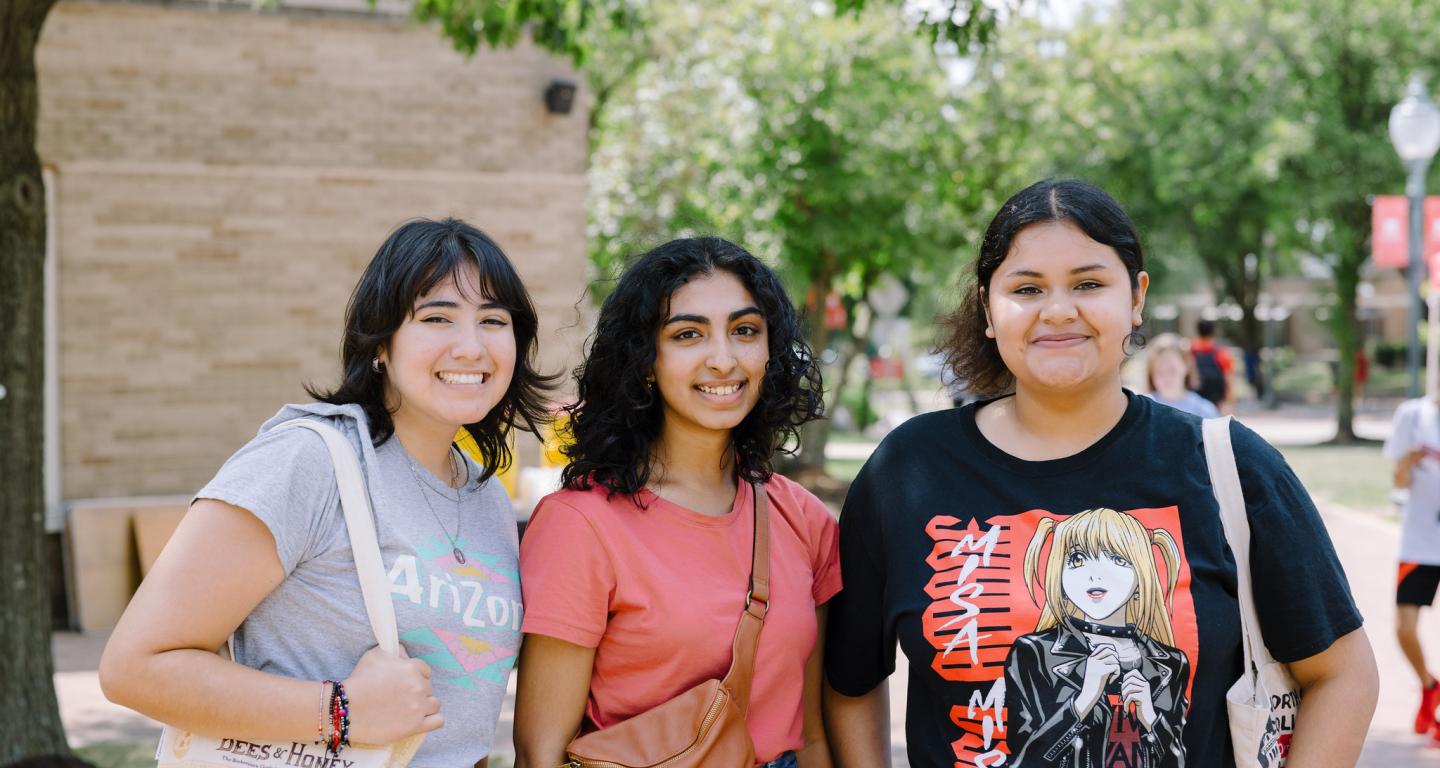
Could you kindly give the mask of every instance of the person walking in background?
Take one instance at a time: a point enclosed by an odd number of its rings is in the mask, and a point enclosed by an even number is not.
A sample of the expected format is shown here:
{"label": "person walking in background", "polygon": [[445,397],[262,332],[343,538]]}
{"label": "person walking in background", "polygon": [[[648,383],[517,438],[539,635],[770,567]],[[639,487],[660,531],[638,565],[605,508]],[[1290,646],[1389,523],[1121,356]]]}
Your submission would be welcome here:
{"label": "person walking in background", "polygon": [[1197,322],[1197,337],[1191,341],[1190,354],[1194,362],[1197,376],[1196,392],[1222,411],[1228,411],[1232,398],[1230,379],[1234,366],[1234,361],[1227,350],[1215,340],[1216,323],[1211,320],[1203,319]]}
{"label": "person walking in background", "polygon": [[1409,490],[1404,506],[1396,588],[1396,637],[1420,684],[1420,702],[1414,721],[1416,734],[1429,733],[1432,741],[1440,746],[1440,729],[1436,722],[1436,711],[1440,704],[1440,685],[1428,668],[1418,631],[1420,608],[1432,605],[1440,582],[1440,406],[1430,398],[1418,398],[1403,402],[1394,415],[1391,435],[1384,444],[1384,455],[1395,462],[1394,487]]}
{"label": "person walking in background", "polygon": [[[487,235],[460,220],[412,220],[384,241],[353,291],[345,317],[340,385],[334,390],[307,389],[318,402],[286,405],[202,488],[110,636],[99,665],[100,682],[107,698],[164,723],[207,736],[239,735],[256,741],[319,742],[339,766],[346,741],[383,745],[428,732],[412,763],[418,766],[486,766],[521,633],[517,532],[510,500],[493,473],[510,462],[508,443],[513,426],[542,420],[552,379],[536,372],[538,318],[529,295],[509,259]],[[342,432],[360,457],[403,656],[378,648],[356,569],[354,553],[330,451],[310,429],[279,427],[303,418]],[[475,439],[485,463],[477,466],[452,442],[462,427]],[[228,640],[233,661],[216,653]]]}
{"label": "person walking in background", "polygon": [[802,325],[776,273],[738,245],[714,237],[669,241],[629,266],[601,308],[587,358],[577,372],[577,403],[569,409],[573,442],[565,451],[564,489],[541,499],[523,540],[521,563],[526,605],[515,717],[516,768],[551,768],[566,761],[567,745],[578,732],[601,731],[649,711],[730,668],[738,614],[746,606],[758,493],[769,507],[770,598],[754,660],[746,723],[759,763],[780,768],[829,768],[830,758],[821,715],[821,655],[826,602],[840,589],[836,520],[819,498],[772,470],[771,458],[805,423],[822,415],[820,369],[805,342]]}
{"label": "person walking in background", "polygon": [[1379,692],[1374,659],[1346,578],[1317,509],[1278,451],[1237,421],[1228,424],[1252,535],[1248,563],[1231,557],[1202,442],[1202,420],[1123,389],[1121,363],[1138,347],[1148,280],[1136,227],[1117,201],[1092,184],[1042,181],[1011,196],[987,227],[962,305],[947,319],[940,337],[947,364],[989,400],[914,417],[889,434],[862,468],[849,491],[840,520],[843,590],[832,600],[826,637],[827,727],[837,766],[863,768],[888,764],[891,731],[885,680],[894,672],[897,647],[908,657],[907,750],[912,768],[1012,764],[1020,768],[1144,766],[1148,768],[1230,768],[1234,765],[1225,696],[1244,665],[1236,568],[1249,568],[1264,644],[1295,676],[1305,701],[1284,737],[1292,766],[1354,766]]}
{"label": "person walking in background", "polygon": [[1160,403],[1203,418],[1217,417],[1219,413],[1215,405],[1193,390],[1198,378],[1193,361],[1178,336],[1167,334],[1156,338],[1147,347],[1145,351],[1149,397]]}

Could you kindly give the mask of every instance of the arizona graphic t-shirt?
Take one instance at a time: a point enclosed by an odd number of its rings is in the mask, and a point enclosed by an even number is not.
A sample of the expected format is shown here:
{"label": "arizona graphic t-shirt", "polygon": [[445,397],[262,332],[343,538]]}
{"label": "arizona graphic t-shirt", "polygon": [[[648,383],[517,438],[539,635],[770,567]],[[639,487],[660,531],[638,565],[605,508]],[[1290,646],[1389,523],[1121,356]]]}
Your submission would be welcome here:
{"label": "arizona graphic t-shirt", "polygon": [[[916,768],[1083,766],[1087,768],[1233,767],[1224,698],[1243,666],[1234,568],[1209,480],[1198,418],[1132,394],[1122,420],[1093,446],[1063,459],[1033,462],[1017,459],[987,442],[974,422],[977,405],[923,415],[900,426],[880,445],[853,484],[840,521],[843,589],[831,602],[825,661],[830,684],[843,695],[863,695],[893,672],[897,642],[910,662],[906,731],[910,764]],[[1250,430],[1235,423],[1231,433],[1252,531],[1251,566],[1264,639],[1275,658],[1286,663],[1313,656],[1362,623],[1318,511],[1278,453]]]}
{"label": "arizona graphic t-shirt", "polygon": [[362,655],[376,645],[361,592],[330,454],[319,436],[306,429],[272,427],[295,417],[321,418],[347,435],[361,458],[401,644],[408,656],[426,661],[446,726],[428,734],[410,765],[416,768],[468,767],[489,754],[520,641],[522,613],[516,526],[511,506],[498,478],[480,482],[481,468],[467,460],[468,482],[454,490],[411,458],[397,437],[373,447],[363,411],[356,405],[288,405],[262,427],[259,435],[233,455],[196,497],[216,499],[248,510],[270,530],[286,578],[256,606],[233,635],[233,658],[246,666],[291,678],[317,680],[347,678]]}

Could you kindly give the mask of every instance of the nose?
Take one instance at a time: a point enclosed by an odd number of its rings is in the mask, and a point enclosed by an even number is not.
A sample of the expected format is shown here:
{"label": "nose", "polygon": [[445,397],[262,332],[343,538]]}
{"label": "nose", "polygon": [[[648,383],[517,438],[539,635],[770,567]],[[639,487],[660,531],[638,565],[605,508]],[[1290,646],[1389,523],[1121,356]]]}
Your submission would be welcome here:
{"label": "nose", "polygon": [[452,344],[451,357],[456,360],[477,361],[483,359],[489,354],[483,340],[483,332],[478,324],[456,323],[457,332]]}
{"label": "nose", "polygon": [[1041,321],[1051,325],[1062,325],[1075,320],[1077,315],[1075,305],[1068,293],[1061,291],[1053,294],[1046,303],[1041,312]]}
{"label": "nose", "polygon": [[728,334],[717,334],[712,342],[706,360],[706,365],[713,373],[720,374],[727,373],[737,365],[737,358],[731,346],[732,342]]}

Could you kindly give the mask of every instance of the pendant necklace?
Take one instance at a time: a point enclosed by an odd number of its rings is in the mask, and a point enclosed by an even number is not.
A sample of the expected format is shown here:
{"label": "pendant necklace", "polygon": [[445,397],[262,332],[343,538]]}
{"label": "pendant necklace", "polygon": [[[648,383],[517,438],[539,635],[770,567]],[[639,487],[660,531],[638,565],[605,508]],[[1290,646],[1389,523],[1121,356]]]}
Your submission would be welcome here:
{"label": "pendant necklace", "polygon": [[[461,534],[461,526],[463,522],[461,507],[463,488],[455,488],[456,496],[454,500],[457,519],[457,527],[455,535],[451,536],[431,504],[426,492],[427,484],[423,482],[415,468],[413,459],[407,455],[407,465],[416,483],[420,486],[422,498],[443,533],[452,545],[452,553],[457,562],[462,565],[466,563],[466,557],[458,545],[457,541]],[[460,471],[454,464],[454,454],[453,447],[447,455],[447,460],[452,469],[451,478],[452,483],[459,479]],[[448,496],[441,495],[449,501]],[[466,480],[468,483],[468,468]]]}

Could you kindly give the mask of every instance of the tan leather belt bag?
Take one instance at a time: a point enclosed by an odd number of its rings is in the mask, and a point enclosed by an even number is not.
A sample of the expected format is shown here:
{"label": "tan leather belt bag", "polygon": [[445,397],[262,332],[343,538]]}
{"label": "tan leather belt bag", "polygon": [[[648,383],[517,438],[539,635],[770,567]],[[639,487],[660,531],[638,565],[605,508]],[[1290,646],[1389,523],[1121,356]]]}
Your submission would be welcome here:
{"label": "tan leather belt bag", "polygon": [[754,510],[751,580],[745,603],[733,640],[731,667],[723,680],[710,679],[651,709],[615,725],[577,737],[567,746],[568,768],[753,768],[757,759],[745,721],[758,639],[768,607],[769,583],[769,540],[768,505],[763,486],[752,483]]}

